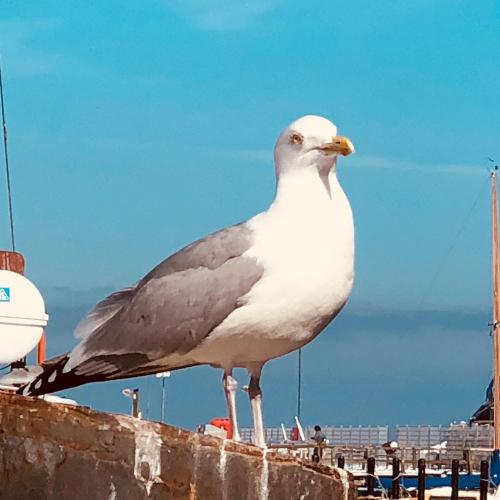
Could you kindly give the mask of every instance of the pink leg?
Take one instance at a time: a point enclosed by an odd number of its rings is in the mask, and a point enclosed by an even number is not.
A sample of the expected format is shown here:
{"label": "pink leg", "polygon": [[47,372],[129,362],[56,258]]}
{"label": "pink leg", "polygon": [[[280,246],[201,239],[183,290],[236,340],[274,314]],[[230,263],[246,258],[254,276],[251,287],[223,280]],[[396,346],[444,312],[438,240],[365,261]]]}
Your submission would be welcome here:
{"label": "pink leg", "polygon": [[235,441],[241,441],[237,420],[236,405],[236,396],[238,385],[237,381],[232,376],[232,370],[225,370],[223,378],[223,383],[226,399],[228,411],[228,415],[232,425],[233,433],[232,439]]}

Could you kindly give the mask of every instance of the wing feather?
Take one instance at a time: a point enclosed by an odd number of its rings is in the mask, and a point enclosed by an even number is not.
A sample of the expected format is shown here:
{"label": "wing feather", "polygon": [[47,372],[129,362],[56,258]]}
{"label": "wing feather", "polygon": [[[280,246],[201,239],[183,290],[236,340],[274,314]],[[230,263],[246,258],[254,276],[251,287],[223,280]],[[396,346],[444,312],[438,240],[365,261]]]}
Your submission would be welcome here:
{"label": "wing feather", "polygon": [[75,330],[74,335],[76,338],[85,339],[101,326],[110,320],[121,308],[128,303],[135,289],[135,285],[113,293],[100,302],[80,321]]}
{"label": "wing feather", "polygon": [[[199,344],[223,320],[244,303],[242,299],[262,276],[263,269],[254,258],[245,256],[245,252],[252,246],[252,233],[245,225],[241,224],[215,233],[187,247],[166,259],[141,280],[136,286],[114,293],[97,305],[82,322],[77,331],[82,341],[69,355],[69,361],[65,371],[81,366],[87,376],[104,364],[88,364],[92,358],[109,356],[114,365],[121,355],[124,359],[138,361],[126,367],[126,371],[141,371],[141,367],[172,354],[184,355]],[[120,365],[118,372],[124,371],[125,367]]]}

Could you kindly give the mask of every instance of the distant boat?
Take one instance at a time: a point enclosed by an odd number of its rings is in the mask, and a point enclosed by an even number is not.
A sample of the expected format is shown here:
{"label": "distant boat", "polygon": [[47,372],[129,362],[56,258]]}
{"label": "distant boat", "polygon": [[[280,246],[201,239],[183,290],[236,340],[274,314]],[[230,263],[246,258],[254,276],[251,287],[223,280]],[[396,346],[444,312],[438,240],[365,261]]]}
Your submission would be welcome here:
{"label": "distant boat", "polygon": [[478,409],[474,412],[469,421],[471,424],[475,423],[479,424],[486,423],[491,424],[493,421],[493,379],[492,379],[489,384],[487,388],[484,401]]}

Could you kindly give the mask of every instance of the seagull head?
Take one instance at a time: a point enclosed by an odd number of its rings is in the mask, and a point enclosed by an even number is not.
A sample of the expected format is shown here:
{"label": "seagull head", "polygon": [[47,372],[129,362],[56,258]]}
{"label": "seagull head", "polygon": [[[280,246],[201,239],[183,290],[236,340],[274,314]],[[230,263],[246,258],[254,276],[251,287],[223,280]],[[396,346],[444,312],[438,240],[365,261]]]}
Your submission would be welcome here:
{"label": "seagull head", "polygon": [[275,147],[274,154],[277,173],[279,174],[289,170],[317,168],[322,173],[329,172],[336,163],[336,159],[339,155],[348,156],[354,152],[354,146],[347,137],[337,135],[337,127],[327,119],[319,116],[309,115],[300,118],[291,123],[280,135]]}

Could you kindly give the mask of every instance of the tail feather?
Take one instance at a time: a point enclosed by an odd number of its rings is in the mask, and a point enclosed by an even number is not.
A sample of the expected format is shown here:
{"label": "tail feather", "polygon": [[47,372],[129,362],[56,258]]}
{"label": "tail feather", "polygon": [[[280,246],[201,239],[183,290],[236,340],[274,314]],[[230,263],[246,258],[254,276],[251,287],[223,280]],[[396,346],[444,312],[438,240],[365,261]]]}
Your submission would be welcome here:
{"label": "tail feather", "polygon": [[101,374],[94,374],[93,376],[79,375],[73,370],[65,372],[64,369],[69,359],[68,353],[53,359],[40,365],[43,370],[38,376],[28,383],[19,388],[18,393],[23,395],[36,396],[71,388],[90,382],[104,380]]}
{"label": "tail feather", "polygon": [[75,387],[92,382],[100,382],[149,375],[168,370],[171,371],[197,365],[197,363],[171,367],[160,365],[126,363],[133,360],[137,361],[136,355],[102,355],[93,357],[70,369],[65,369],[69,359],[69,353],[51,359],[40,366],[43,370],[28,382],[21,386],[17,392],[24,395],[35,396],[51,393]]}

